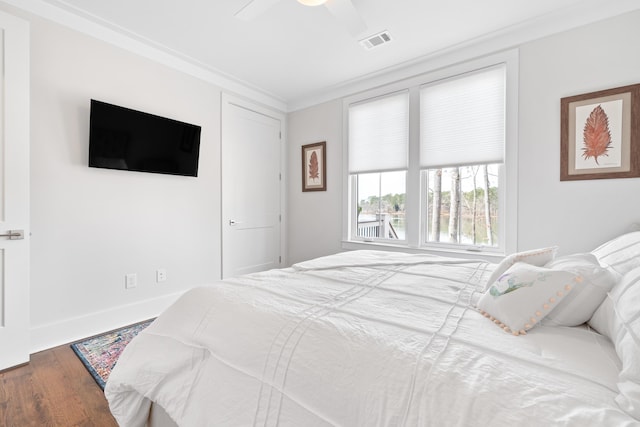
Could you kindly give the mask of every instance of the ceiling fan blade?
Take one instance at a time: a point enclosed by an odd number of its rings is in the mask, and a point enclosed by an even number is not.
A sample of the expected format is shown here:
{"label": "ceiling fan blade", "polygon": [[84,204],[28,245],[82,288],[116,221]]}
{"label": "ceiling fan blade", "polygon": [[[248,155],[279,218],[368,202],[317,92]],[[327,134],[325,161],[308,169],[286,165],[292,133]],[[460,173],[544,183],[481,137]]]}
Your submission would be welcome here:
{"label": "ceiling fan blade", "polygon": [[352,36],[356,36],[366,30],[367,26],[353,4],[351,0],[328,0],[325,4],[326,8],[344,25]]}
{"label": "ceiling fan blade", "polygon": [[281,0],[251,0],[242,8],[237,12],[233,15],[238,18],[243,20],[248,21],[252,20],[263,13],[278,2]]}

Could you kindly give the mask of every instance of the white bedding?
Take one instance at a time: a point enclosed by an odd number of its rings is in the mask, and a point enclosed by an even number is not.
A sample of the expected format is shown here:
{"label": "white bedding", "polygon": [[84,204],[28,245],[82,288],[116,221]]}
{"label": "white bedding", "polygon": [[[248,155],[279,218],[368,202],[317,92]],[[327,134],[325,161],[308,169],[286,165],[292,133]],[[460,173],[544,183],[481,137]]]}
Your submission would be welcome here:
{"label": "white bedding", "polygon": [[142,426],[146,422],[150,400],[158,403],[179,426],[367,426],[509,426],[518,425],[619,426],[640,424],[618,408],[615,400],[620,362],[610,341],[587,328],[536,327],[525,336],[511,336],[494,325],[473,308],[495,266],[486,262],[384,252],[356,251],[302,263],[289,268],[234,278],[188,292],[138,336],[125,350],[104,389],[112,411],[121,426]]}

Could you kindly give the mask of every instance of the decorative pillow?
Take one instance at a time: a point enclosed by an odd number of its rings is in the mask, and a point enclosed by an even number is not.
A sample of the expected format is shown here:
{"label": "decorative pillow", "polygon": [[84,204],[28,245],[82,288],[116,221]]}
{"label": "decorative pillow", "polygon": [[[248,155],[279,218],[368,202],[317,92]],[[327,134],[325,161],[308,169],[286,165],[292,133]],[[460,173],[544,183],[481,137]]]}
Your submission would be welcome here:
{"label": "decorative pillow", "polygon": [[622,276],[631,270],[640,266],[640,230],[622,235],[607,242],[590,252],[595,255],[601,264],[610,268]]}
{"label": "decorative pillow", "polygon": [[582,279],[579,275],[567,271],[553,270],[520,262],[513,265],[493,284],[489,288],[478,301],[477,307],[484,316],[492,320],[506,331],[518,335],[524,333],[544,318]]}
{"label": "decorative pillow", "polygon": [[486,285],[485,289],[487,288],[500,278],[501,275],[513,265],[518,262],[522,262],[537,266],[543,266],[554,258],[557,252],[558,246],[550,247],[520,252],[509,255],[502,260],[489,278]]}
{"label": "decorative pillow", "polygon": [[616,397],[616,401],[623,410],[636,418],[640,419],[640,283],[640,267],[628,272],[613,288],[605,300],[596,311],[589,324],[598,331],[611,339],[615,346],[616,351],[622,363],[622,369],[619,375],[618,382],[619,395]]}
{"label": "decorative pillow", "polygon": [[613,287],[616,281],[616,276],[607,269],[601,266],[593,254],[586,253],[584,254],[575,254],[557,258],[546,264],[545,268],[570,272],[580,276],[583,280],[576,284],[571,293],[560,302],[555,307],[544,320],[542,324],[560,326],[577,326],[585,323],[590,319],[598,307],[604,300],[608,291]]}

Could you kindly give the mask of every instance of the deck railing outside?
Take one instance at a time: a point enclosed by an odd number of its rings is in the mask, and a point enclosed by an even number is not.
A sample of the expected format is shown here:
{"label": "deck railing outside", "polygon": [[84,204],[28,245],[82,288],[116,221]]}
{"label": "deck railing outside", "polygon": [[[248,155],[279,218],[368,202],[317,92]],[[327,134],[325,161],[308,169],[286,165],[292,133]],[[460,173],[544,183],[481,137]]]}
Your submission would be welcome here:
{"label": "deck railing outside", "polygon": [[378,213],[374,215],[362,215],[358,217],[358,232],[357,234],[359,237],[372,238],[399,239],[391,221],[391,216],[387,213]]}

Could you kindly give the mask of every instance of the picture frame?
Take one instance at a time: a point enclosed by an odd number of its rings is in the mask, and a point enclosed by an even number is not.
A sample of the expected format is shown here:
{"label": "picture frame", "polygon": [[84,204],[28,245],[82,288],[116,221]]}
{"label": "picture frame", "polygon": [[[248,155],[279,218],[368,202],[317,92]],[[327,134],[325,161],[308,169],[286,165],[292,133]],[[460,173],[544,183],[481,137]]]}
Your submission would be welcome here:
{"label": "picture frame", "polygon": [[561,103],[561,136],[560,181],[640,177],[640,84],[626,86],[562,98]]}
{"label": "picture frame", "polygon": [[302,192],[319,191],[326,191],[326,141],[302,145]]}

